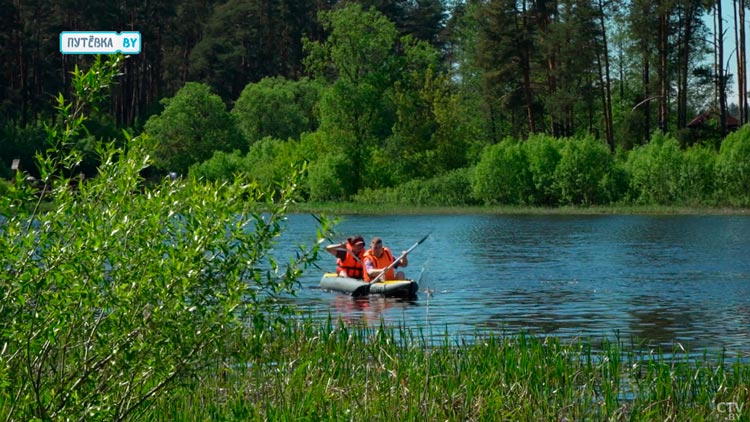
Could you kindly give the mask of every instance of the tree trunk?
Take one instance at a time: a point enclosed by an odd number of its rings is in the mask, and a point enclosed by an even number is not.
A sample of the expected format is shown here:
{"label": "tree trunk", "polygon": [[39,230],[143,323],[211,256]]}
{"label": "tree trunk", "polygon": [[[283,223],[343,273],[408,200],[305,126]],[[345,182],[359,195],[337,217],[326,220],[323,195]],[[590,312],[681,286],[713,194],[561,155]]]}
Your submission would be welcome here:
{"label": "tree trunk", "polygon": [[719,116],[720,122],[719,121],[720,132],[723,137],[726,133],[726,87],[723,62],[724,62],[723,40],[724,34],[721,0],[716,0],[716,36],[717,42],[716,47],[717,53],[716,74],[718,97]]}
{"label": "tree trunk", "polygon": [[742,102],[743,106],[742,109],[743,113],[739,116],[741,120],[741,124],[745,124],[748,123],[748,86],[747,82],[746,47],[745,22],[745,17],[746,5],[745,0],[740,0],[740,6],[741,10],[740,15],[740,37],[739,42],[740,50],[739,55],[741,58],[742,65],[740,70],[738,70],[738,77],[742,82]]}
{"label": "tree trunk", "polygon": [[668,48],[669,26],[669,20],[667,10],[661,6],[659,14],[659,73],[660,94],[659,101],[659,127],[662,133],[666,133],[667,129],[668,95]]}
{"label": "tree trunk", "polygon": [[687,109],[689,69],[690,58],[694,27],[693,23],[696,11],[695,3],[691,1],[687,3],[687,7],[683,16],[684,20],[682,37],[680,41],[680,53],[678,79],[678,120],[677,124],[678,128],[685,128],[688,122]]}
{"label": "tree trunk", "polygon": [[747,123],[748,119],[746,61],[745,42],[745,0],[738,0],[733,3],[735,8],[735,43],[738,47],[737,58],[737,73],[738,87],[737,85],[738,95],[739,119],[741,124]]}
{"label": "tree trunk", "polygon": [[[545,95],[552,97],[556,95],[559,88],[557,78],[562,66],[558,61],[560,57],[560,48],[558,44],[553,42],[554,48],[546,47],[550,50],[546,55],[546,68],[547,86]],[[565,124],[564,120],[564,111],[560,106],[548,109],[549,129],[553,137],[562,137],[564,132],[562,128]],[[556,17],[549,15],[549,10],[537,11],[537,24],[540,31],[545,39],[550,37],[550,27],[554,24],[558,24]],[[557,10],[557,6],[555,5],[549,9]]]}
{"label": "tree trunk", "polygon": [[644,137],[643,139],[644,143],[648,143],[651,135],[651,118],[650,83],[650,61],[648,52],[644,47],[643,54],[643,67],[642,72],[643,94],[643,100],[647,100],[643,106],[644,124]]}
{"label": "tree trunk", "polygon": [[[602,45],[597,54],[599,69],[599,73],[600,83],[602,87],[602,96],[603,112],[606,140],[612,152],[615,150],[613,128],[610,69],[608,45],[606,27],[605,23],[606,19],[603,0],[599,0],[599,15],[600,29],[602,32]],[[604,60],[602,64],[602,56]]]}
{"label": "tree trunk", "polygon": [[[527,123],[528,121],[529,133],[531,134],[536,132],[535,118],[533,108],[533,97],[531,80],[530,47],[528,42],[524,42],[519,53],[521,57],[521,64],[524,92],[524,97],[526,105]],[[522,22],[522,30],[526,33],[528,30],[529,25],[528,20],[528,11],[526,5],[526,0],[523,1]]]}
{"label": "tree trunk", "polygon": [[29,104],[30,103],[26,87],[26,72],[27,70],[25,57],[24,44],[25,39],[23,31],[23,23],[21,19],[21,2],[19,1],[16,5],[16,27],[14,30],[14,37],[18,63],[18,68],[17,79],[15,85],[18,89],[19,95],[21,102],[20,107],[22,124],[27,124],[28,118],[27,120]]}

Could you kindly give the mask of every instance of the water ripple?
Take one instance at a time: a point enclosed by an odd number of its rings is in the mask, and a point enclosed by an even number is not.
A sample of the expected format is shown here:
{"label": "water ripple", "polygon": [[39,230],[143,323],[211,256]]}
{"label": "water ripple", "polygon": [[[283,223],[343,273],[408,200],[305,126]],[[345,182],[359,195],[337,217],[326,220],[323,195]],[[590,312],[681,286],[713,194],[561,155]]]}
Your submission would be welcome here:
{"label": "water ripple", "polygon": [[[429,231],[432,236],[411,254],[407,275],[417,277],[424,268],[421,298],[415,303],[373,298],[363,303],[353,303],[350,298],[311,288],[304,289],[296,299],[301,307],[322,316],[329,314],[357,324],[381,321],[432,330],[436,335],[468,336],[480,329],[506,334],[525,332],[566,337],[619,335],[652,345],[680,344],[700,350],[721,349],[750,351],[750,260],[746,259],[750,244],[750,217],[742,216],[422,216],[404,216],[349,216],[336,228],[341,235],[362,234],[368,239],[377,234],[395,253],[407,248]],[[314,218],[304,215],[290,215],[286,243],[312,242]],[[307,273],[302,283],[307,287],[316,287],[320,273]],[[319,265],[333,267],[333,261],[326,255]]]}

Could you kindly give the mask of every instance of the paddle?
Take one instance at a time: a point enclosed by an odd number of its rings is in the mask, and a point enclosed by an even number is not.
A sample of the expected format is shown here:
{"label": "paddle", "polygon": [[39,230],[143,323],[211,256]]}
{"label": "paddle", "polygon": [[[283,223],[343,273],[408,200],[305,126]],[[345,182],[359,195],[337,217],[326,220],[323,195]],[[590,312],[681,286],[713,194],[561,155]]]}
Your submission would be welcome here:
{"label": "paddle", "polygon": [[380,274],[371,281],[371,282],[359,287],[352,292],[352,296],[355,297],[363,296],[369,294],[370,287],[372,283],[378,282],[381,278],[385,277],[385,274],[398,263],[402,260],[401,259],[413,250],[422,243],[428,238],[430,234],[429,233],[418,241],[396,259],[389,265],[382,270]]}

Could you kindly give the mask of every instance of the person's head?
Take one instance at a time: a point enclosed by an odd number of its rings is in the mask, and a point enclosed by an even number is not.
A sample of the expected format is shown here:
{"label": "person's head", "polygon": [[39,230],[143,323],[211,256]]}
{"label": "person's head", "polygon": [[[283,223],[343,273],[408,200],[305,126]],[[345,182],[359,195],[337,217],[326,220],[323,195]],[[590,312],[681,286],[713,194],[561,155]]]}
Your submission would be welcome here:
{"label": "person's head", "polygon": [[373,237],[371,241],[371,250],[375,253],[376,257],[377,255],[379,258],[383,251],[383,246],[382,239],[379,237]]}
{"label": "person's head", "polygon": [[364,238],[360,235],[358,235],[348,239],[348,241],[351,245],[352,246],[352,250],[354,253],[358,253],[364,248],[365,244]]}

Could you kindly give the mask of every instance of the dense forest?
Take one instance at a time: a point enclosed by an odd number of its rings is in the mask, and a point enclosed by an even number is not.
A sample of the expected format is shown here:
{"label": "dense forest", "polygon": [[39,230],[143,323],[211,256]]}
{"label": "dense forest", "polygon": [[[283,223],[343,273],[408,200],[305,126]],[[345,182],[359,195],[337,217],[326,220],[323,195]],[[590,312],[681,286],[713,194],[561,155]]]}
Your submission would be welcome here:
{"label": "dense forest", "polygon": [[749,205],[748,129],[732,132],[747,123],[744,0],[725,1],[665,0],[576,0],[566,1],[488,0],[447,1],[435,0],[227,0],[98,3],[0,0],[0,176],[11,177],[11,160],[20,159],[22,170],[37,177],[33,155],[46,149],[45,123],[55,118],[57,93],[71,93],[71,70],[90,65],[93,56],[60,54],[59,35],[62,31],[116,30],[141,32],[144,46],[140,54],[127,57],[107,102],[92,106],[87,127],[74,142],[85,158],[70,172],[96,175],[96,140],[124,141],[123,130],[149,138],[155,149],[151,178],[169,173],[218,180],[242,171],[269,185],[297,166],[305,166],[303,200],[343,200],[448,205],[499,203],[545,205],[630,202]]}

